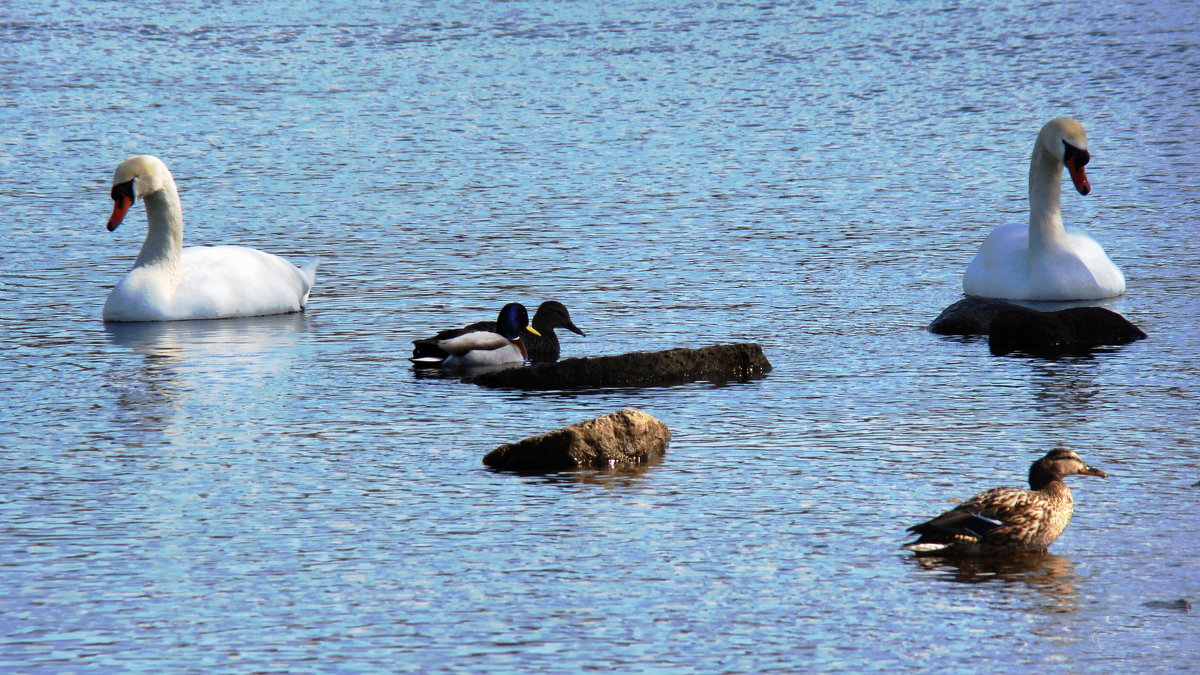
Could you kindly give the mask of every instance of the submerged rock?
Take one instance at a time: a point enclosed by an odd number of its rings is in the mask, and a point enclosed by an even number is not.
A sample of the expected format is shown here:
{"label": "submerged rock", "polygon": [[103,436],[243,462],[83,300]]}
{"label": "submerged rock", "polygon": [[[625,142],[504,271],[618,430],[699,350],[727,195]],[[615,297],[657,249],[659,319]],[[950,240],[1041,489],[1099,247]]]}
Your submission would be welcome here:
{"label": "submerged rock", "polygon": [[990,324],[989,347],[993,354],[1005,355],[1015,351],[1025,352],[1036,356],[1053,357],[1071,354],[1085,354],[1099,346],[1124,344],[1145,338],[1146,334],[1120,314],[1101,307],[1076,307],[1050,312],[1044,312],[1021,306],[1015,305],[998,311]]}
{"label": "submerged rock", "polygon": [[558,362],[477,374],[466,377],[464,381],[487,387],[539,390],[594,387],[647,386],[673,385],[700,380],[717,381],[746,380],[762,376],[773,367],[755,342],[711,346],[698,349],[679,348],[655,352],[637,352],[621,355],[566,359]]}
{"label": "submerged rock", "polygon": [[1191,613],[1193,605],[1191,601],[1185,598],[1179,598],[1179,599],[1167,601],[1150,601],[1143,603],[1144,606],[1156,609],[1162,609],[1178,611],[1186,613]]}
{"label": "submerged rock", "polygon": [[645,412],[635,409],[626,409],[577,423],[552,432],[498,447],[483,458],[483,463],[493,469],[533,472],[547,472],[589,468],[604,468],[645,465],[662,457],[670,438],[670,432],[666,425]]}

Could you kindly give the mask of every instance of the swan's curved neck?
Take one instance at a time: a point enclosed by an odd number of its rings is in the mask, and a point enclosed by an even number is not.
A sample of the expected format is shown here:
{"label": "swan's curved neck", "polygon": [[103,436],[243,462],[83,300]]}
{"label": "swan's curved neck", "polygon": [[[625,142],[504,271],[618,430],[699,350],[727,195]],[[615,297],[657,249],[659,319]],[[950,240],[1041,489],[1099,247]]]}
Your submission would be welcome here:
{"label": "swan's curved neck", "polygon": [[1064,233],[1060,210],[1060,202],[1063,165],[1060,161],[1045,150],[1040,140],[1035,145],[1031,160],[1028,189],[1030,203],[1029,244],[1032,251],[1054,243],[1060,239]]}
{"label": "swan's curved neck", "polygon": [[134,266],[161,265],[178,266],[181,257],[183,233],[182,209],[174,181],[168,177],[165,181],[162,189],[146,195],[144,199],[148,224],[148,232]]}

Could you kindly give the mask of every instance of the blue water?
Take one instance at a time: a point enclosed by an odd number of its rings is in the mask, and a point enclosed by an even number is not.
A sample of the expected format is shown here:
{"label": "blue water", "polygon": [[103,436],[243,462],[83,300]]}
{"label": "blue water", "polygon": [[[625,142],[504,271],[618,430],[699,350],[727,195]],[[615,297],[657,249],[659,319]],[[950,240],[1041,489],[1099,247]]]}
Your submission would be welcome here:
{"label": "blue water", "polygon": [[[1200,668],[1197,612],[1177,600],[1200,601],[1196,524],[1200,407],[1197,225],[1200,221],[1200,17],[1186,0],[1083,7],[1078,3],[631,3],[452,2],[379,7],[337,2],[79,2],[6,4],[0,14],[0,212],[5,214],[0,281],[0,669],[25,672],[573,672],[745,672],[823,670],[1175,670]],[[1024,218],[1027,159],[1038,127],[1059,114],[1080,118],[1090,133],[1092,195],[1064,191],[1064,219],[1088,228],[1127,274],[1130,292],[1109,305],[1143,327],[1150,339],[1085,358],[993,358],[983,343],[933,337],[923,327],[959,296],[962,270],[993,225]],[[136,152],[161,156],[178,179],[190,244],[239,243],[322,265],[307,314],[246,320],[107,327],[99,319],[105,295],[132,263],[145,229],[140,205],[114,234],[105,231],[112,168]],[[508,393],[415,374],[406,360],[413,337],[493,316],[504,302],[560,299],[589,336],[561,335],[566,357],[756,340],[776,368],[753,383],[583,392]],[[1022,483],[1030,461],[1062,442],[1112,477],[1074,479],[1076,518],[1048,556],[1014,567],[919,563],[900,550],[905,528],[988,486]],[[645,471],[525,477],[487,471],[479,460],[495,446],[624,407],[643,408],[673,429],[666,459]]]}

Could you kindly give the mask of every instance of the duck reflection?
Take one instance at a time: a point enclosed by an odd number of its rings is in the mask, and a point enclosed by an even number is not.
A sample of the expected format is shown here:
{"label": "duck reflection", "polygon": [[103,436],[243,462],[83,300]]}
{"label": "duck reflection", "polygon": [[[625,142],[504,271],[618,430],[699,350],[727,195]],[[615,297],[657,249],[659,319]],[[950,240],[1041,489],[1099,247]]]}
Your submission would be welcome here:
{"label": "duck reflection", "polygon": [[451,368],[431,367],[411,368],[413,379],[424,380],[451,380],[455,381],[462,380],[467,377],[514,368],[527,367],[519,363],[514,363],[477,366],[466,368]]}
{"label": "duck reflection", "polygon": [[994,583],[1009,586],[1018,585],[1037,592],[1046,602],[1044,609],[1049,612],[1074,612],[1078,607],[1079,579],[1073,563],[1069,557],[1048,553],[988,558],[966,558],[916,557],[911,559],[912,563],[927,571],[938,573],[940,579],[949,582],[967,584],[983,584]]}

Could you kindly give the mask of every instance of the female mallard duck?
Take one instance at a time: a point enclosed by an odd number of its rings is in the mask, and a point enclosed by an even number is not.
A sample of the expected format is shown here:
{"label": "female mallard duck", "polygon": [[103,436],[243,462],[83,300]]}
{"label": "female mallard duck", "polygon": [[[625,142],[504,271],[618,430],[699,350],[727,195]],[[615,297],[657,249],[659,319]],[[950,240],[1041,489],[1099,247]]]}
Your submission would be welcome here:
{"label": "female mallard duck", "polygon": [[444,331],[433,337],[415,341],[412,362],[420,366],[466,367],[522,363],[529,358],[525,343],[522,339],[523,331],[535,336],[541,336],[530,324],[526,308],[521,303],[509,303],[501,309],[493,330],[474,329],[474,325],[463,329]]}
{"label": "female mallard duck", "polygon": [[1079,122],[1063,117],[1049,121],[1039,133],[1032,154],[1028,184],[1030,212],[1028,225],[1017,223],[1001,225],[990,233],[965,272],[963,286],[966,295],[993,298],[1035,300],[1092,300],[1118,296],[1125,292],[1125,280],[1121,272],[1109,259],[1101,245],[1080,229],[1064,227],[1060,213],[1062,169],[1066,166],[1077,192],[1086,196],[1091,190],[1084,168],[1090,159],[1085,130]]}
{"label": "female mallard duck", "polygon": [[[564,328],[582,336],[587,335],[573,323],[565,305],[556,301],[546,301],[539,306],[530,324],[538,333],[521,337],[530,361],[536,363],[557,361],[560,355],[560,344],[554,330],[558,328]],[[445,358],[446,354],[438,345],[439,341],[446,340],[475,331],[497,332],[497,321],[480,321],[462,328],[445,330],[430,338],[414,340],[413,358],[432,357]]]}
{"label": "female mallard duck", "polygon": [[103,309],[103,320],[122,322],[228,318],[289,313],[304,310],[315,278],[316,262],[299,269],[279,256],[241,246],[182,246],[183,228],[181,204],[171,172],[162,161],[152,156],[144,155],[126,159],[115,170],[111,194],[115,206],[106,227],[111,232],[121,224],[131,206],[139,199],[145,200],[148,232],[133,267],[110,292]]}
{"label": "female mallard duck", "polygon": [[979,494],[955,508],[927,521],[907,529],[920,535],[919,539],[902,547],[920,554],[932,554],[945,556],[1043,552],[1065,531],[1073,512],[1073,496],[1062,478],[1073,474],[1107,477],[1105,472],[1088,466],[1074,451],[1061,447],[1051,451],[1032,465],[1029,474],[1030,489],[1007,487],[996,488]]}
{"label": "female mallard duck", "polygon": [[541,336],[527,338],[527,347],[530,359],[533,363],[552,362],[559,360],[561,350],[559,341],[554,331],[557,328],[564,328],[581,336],[587,335],[574,324],[565,305],[556,301],[544,301],[538,308],[532,320],[532,325]]}

